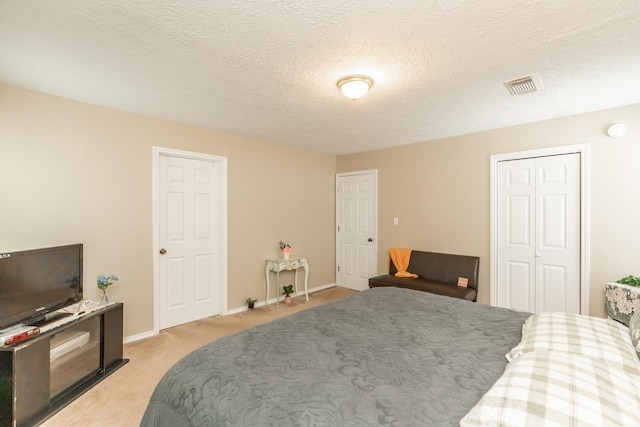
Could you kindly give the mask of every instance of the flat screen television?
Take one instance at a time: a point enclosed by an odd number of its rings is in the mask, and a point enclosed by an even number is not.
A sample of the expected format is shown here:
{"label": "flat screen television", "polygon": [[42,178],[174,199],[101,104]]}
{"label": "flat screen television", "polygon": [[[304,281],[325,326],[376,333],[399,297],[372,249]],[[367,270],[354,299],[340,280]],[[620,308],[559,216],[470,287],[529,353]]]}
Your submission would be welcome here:
{"label": "flat screen television", "polygon": [[77,244],[64,246],[4,253],[0,253],[0,330],[16,324],[36,324],[50,320],[55,316],[54,312],[60,309],[83,299],[83,244]]}

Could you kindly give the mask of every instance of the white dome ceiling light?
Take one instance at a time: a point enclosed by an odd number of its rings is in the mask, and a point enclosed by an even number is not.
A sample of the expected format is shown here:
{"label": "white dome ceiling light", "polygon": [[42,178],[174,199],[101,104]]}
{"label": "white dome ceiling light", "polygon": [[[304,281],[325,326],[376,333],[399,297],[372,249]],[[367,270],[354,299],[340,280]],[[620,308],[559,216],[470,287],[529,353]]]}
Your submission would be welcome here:
{"label": "white dome ceiling light", "polygon": [[612,125],[608,128],[607,133],[610,137],[616,138],[623,137],[627,134],[627,128],[624,124],[618,123]]}
{"label": "white dome ceiling light", "polygon": [[360,98],[366,94],[373,84],[373,80],[367,76],[357,75],[345,77],[338,81],[337,85],[343,95],[348,98],[354,100]]}

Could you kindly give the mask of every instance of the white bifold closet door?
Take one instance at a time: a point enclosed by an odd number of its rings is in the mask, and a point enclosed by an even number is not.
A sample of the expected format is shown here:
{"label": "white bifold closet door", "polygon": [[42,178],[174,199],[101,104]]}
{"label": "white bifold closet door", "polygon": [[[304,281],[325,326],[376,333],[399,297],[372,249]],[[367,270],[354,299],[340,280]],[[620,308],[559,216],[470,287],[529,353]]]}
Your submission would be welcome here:
{"label": "white bifold closet door", "polygon": [[581,305],[580,282],[580,153],[550,156],[498,162],[497,214],[498,231],[497,244],[497,305],[535,313],[545,311],[560,311],[580,314]]}

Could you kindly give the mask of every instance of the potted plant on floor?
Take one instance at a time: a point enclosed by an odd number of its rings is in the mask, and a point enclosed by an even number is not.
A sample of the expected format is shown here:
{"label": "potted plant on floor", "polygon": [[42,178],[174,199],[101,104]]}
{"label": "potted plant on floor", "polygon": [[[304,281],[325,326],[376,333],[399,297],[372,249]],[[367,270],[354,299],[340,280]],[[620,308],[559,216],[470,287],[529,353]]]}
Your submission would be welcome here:
{"label": "potted plant on floor", "polygon": [[247,298],[246,302],[248,306],[248,309],[253,310],[255,306],[257,299],[253,299],[250,297],[248,298]]}
{"label": "potted plant on floor", "polygon": [[284,296],[285,294],[284,303],[289,304],[292,302],[292,298],[291,295],[294,291],[293,290],[293,285],[292,286],[291,284],[283,286],[284,293],[283,291]]}

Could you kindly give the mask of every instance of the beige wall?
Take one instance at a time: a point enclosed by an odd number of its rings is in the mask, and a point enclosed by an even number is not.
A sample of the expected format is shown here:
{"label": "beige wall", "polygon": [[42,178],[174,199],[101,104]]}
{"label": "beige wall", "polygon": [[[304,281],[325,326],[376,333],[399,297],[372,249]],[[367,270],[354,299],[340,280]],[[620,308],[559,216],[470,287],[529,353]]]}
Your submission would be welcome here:
{"label": "beige wall", "polygon": [[[481,133],[346,156],[334,157],[200,128],[112,110],[0,85],[0,252],[79,242],[85,243],[85,294],[97,299],[96,274],[117,274],[121,279],[111,292],[112,299],[125,302],[125,336],[149,332],[153,326],[152,281],[152,204],[151,183],[152,145],[225,156],[229,158],[228,309],[241,307],[248,296],[264,299],[264,258],[277,255],[277,243],[281,238],[292,243],[294,252],[307,255],[311,263],[310,287],[321,286],[335,282],[334,220],[335,216],[334,173],[377,168],[379,172],[379,273],[387,269],[387,247],[398,245],[437,251],[481,256],[480,302],[489,302],[489,155],[559,145],[587,143],[591,146],[591,251],[590,256],[591,314],[603,315],[602,284],[629,274],[640,275],[640,166],[640,105],[495,130]],[[628,124],[629,136],[619,139],[607,138],[605,128],[616,121]],[[400,218],[399,226],[391,225],[394,215]]]}
{"label": "beige wall", "polygon": [[[604,315],[603,283],[631,274],[640,276],[640,104],[604,111],[494,130],[457,137],[338,157],[337,172],[379,169],[379,237],[378,272],[383,273],[388,266],[387,249],[393,245],[433,251],[481,256],[479,302],[489,303],[490,206],[490,155],[554,146],[588,143],[591,151],[590,310],[591,315]],[[625,123],[629,129],[627,137],[616,139],[606,137],[606,127],[615,122]],[[399,226],[392,226],[392,217],[399,217]]]}
{"label": "beige wall", "polygon": [[264,259],[279,254],[278,241],[284,239],[292,244],[294,253],[305,254],[310,262],[310,288],[335,283],[334,214],[335,157],[163,120],[153,119],[0,85],[0,252],[81,242],[84,246],[84,266],[85,296],[98,299],[95,277],[99,274],[117,274],[120,279],[110,292],[112,299],[125,302],[125,337],[150,331],[153,327],[152,260],[152,145],[218,155],[228,157],[228,309],[244,306],[246,297],[264,299]]}

